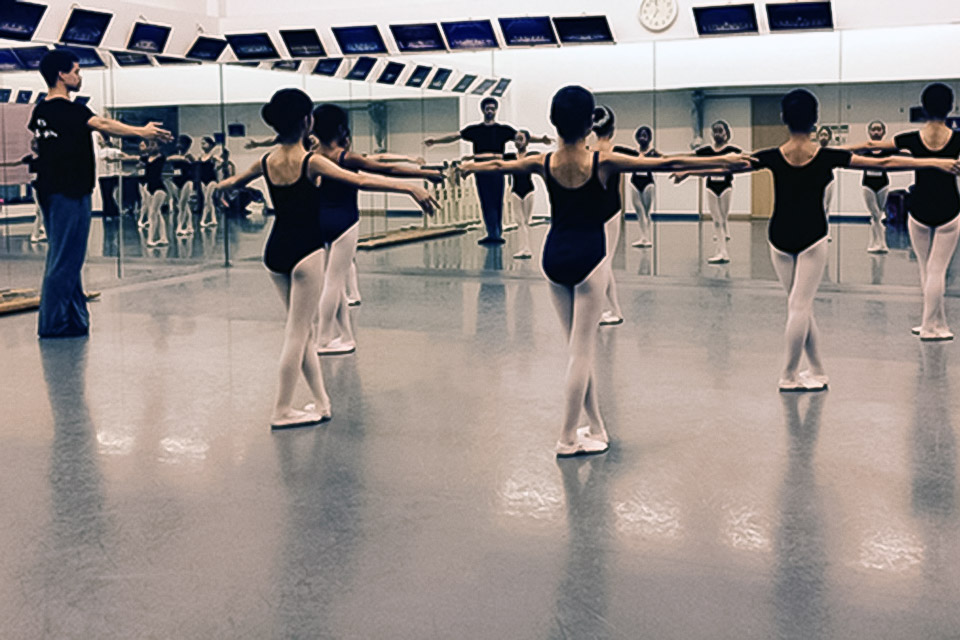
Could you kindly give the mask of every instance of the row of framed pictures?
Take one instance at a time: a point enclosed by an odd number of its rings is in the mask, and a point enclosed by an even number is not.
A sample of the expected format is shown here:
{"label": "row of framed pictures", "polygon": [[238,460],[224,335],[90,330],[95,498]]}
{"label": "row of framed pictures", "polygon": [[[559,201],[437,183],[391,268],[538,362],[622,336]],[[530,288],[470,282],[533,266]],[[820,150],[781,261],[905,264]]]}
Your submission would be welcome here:
{"label": "row of framed pictures", "polygon": [[[501,41],[508,47],[607,42],[615,41],[606,16],[548,17],[550,16],[499,18],[500,36],[489,19],[394,25],[388,26],[400,53],[494,49],[501,48]],[[238,61],[280,59],[282,55],[267,32],[198,37],[184,56],[189,59],[216,62],[229,45]],[[114,17],[112,13],[76,7],[69,14],[59,39],[61,44],[96,48],[100,46]],[[21,0],[9,0],[0,4],[0,38],[24,41],[32,39],[46,10],[47,5]],[[386,42],[376,24],[331,28],[342,55],[375,55],[388,53]],[[157,55],[164,53],[172,31],[172,26],[136,21],[131,27],[126,47],[128,51]],[[281,29],[279,33],[290,58],[324,57],[328,55],[316,29]]]}

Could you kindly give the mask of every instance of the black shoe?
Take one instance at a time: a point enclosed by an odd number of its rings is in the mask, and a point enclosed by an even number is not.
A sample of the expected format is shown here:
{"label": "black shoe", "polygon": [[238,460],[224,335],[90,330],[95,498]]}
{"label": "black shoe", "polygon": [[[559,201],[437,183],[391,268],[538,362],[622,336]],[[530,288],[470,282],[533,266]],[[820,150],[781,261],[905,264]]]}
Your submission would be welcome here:
{"label": "black shoe", "polygon": [[487,237],[481,238],[477,243],[483,245],[488,244],[504,244],[505,240],[501,237],[485,236]]}

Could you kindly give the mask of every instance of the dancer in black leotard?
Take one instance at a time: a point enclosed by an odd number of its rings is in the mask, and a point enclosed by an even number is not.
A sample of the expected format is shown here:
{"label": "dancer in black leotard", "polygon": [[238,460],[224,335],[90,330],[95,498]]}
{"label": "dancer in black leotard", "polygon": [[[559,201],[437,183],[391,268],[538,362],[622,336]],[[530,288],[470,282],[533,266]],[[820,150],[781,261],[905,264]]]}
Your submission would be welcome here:
{"label": "dancer in black leotard", "polygon": [[[610,183],[604,186],[606,195],[601,214],[604,226],[607,260],[608,283],[605,291],[607,303],[600,320],[600,325],[618,325],[623,323],[623,314],[619,302],[615,280],[612,268],[612,260],[620,239],[622,202],[621,175],[617,174],[610,177]],[[621,152],[630,150],[623,147],[614,147],[612,140],[615,130],[615,113],[606,105],[598,105],[593,112],[594,123],[592,129],[597,139],[595,150],[607,152],[614,151]]]}
{"label": "dancer in black leotard", "polygon": [[142,206],[146,208],[148,233],[146,245],[150,247],[161,246],[169,244],[165,220],[162,210],[168,196],[163,180],[163,171],[166,161],[166,156],[162,154],[156,141],[150,141],[147,145],[146,153],[140,159],[144,170],[144,189]]}
{"label": "dancer in black leotard", "polygon": [[[960,236],[960,193],[953,177],[934,169],[915,170],[915,182],[912,193],[908,230],[913,248],[917,255],[923,299],[922,324],[911,331],[923,340],[950,340],[953,336],[947,325],[944,302],[946,272]],[[862,150],[907,151],[915,158],[956,160],[960,155],[960,132],[951,130],[945,123],[946,117],[953,110],[954,98],[952,88],[942,83],[932,83],[923,90],[921,100],[926,122],[921,130],[899,134],[892,141],[870,142],[855,149]]]}
{"label": "dancer in black leotard", "polygon": [[[656,189],[652,173],[647,171],[633,173],[630,179],[631,189],[631,197],[637,217],[640,231],[639,239],[631,245],[640,248],[651,247],[653,243],[652,222],[651,213],[654,195]],[[652,140],[652,131],[649,126],[643,125],[637,129],[634,136],[640,151],[635,150],[623,151],[629,155],[643,155],[647,157],[661,157],[660,153],[651,146]]]}
{"label": "dancer in black leotard", "polygon": [[[317,214],[319,194],[316,182],[333,179],[352,184],[361,189],[404,192],[412,195],[425,210],[431,210],[435,203],[424,189],[384,178],[358,175],[343,169],[319,154],[306,152],[301,141],[312,126],[312,100],[298,88],[277,91],[262,111],[262,117],[278,134],[280,145],[245,171],[218,184],[219,189],[239,188],[262,175],[266,178],[275,209],[275,221],[266,245],[264,261],[288,311],[280,367],[280,383],[271,423],[274,429],[316,424],[330,417],[330,401],[325,390],[317,354],[311,341],[311,334],[321,294],[327,239]],[[313,394],[315,405],[299,410],[293,408],[293,394],[301,371]]]}
{"label": "dancer in black leotard", "polygon": [[[824,195],[827,187],[834,179],[834,168],[904,170],[931,167],[958,172],[960,167],[947,160],[932,161],[901,157],[878,159],[855,156],[846,150],[822,147],[809,139],[817,120],[819,107],[816,97],[806,90],[798,89],[788,93],[782,100],[782,117],[790,132],[790,139],[780,147],[756,152],[754,169],[769,169],[774,178],[774,207],[769,226],[771,256],[777,275],[788,294],[785,364],[779,379],[780,391],[818,391],[826,388],[828,381],[818,349],[819,335],[813,312],[813,302],[828,256],[826,240],[828,230],[824,207]],[[801,372],[799,368],[805,353],[810,369]]]}
{"label": "dancer in black leotard", "polygon": [[[583,87],[571,86],[560,90],[553,98],[550,114],[561,140],[557,151],[545,156],[536,155],[513,161],[496,160],[462,165],[464,174],[476,172],[536,173],[544,177],[551,203],[551,222],[542,253],[542,265],[562,326],[569,352],[565,390],[564,417],[556,452],[559,457],[605,452],[608,448],[608,438],[598,404],[594,365],[598,329],[607,281],[604,259],[607,254],[603,217],[608,210],[602,205],[608,197],[606,186],[620,173],[644,170],[669,170],[681,168],[733,167],[747,164],[742,156],[699,158],[691,156],[658,159],[642,157],[636,158],[613,152],[587,150],[586,139],[593,125],[594,97]],[[590,426],[578,429],[581,413],[588,418]]]}
{"label": "dancer in black leotard", "polygon": [[201,144],[202,155],[196,160],[196,167],[203,203],[200,225],[203,228],[217,226],[217,221],[214,194],[221,162],[221,148],[212,137],[207,136],[202,139]]}
{"label": "dancer in black leotard", "polygon": [[[532,257],[532,252],[530,238],[530,226],[533,207],[535,200],[535,188],[531,174],[525,173],[517,173],[510,176],[511,185],[510,192],[510,198],[518,226],[519,243],[520,247],[519,251],[512,256],[516,259],[528,259]],[[514,139],[514,144],[517,149],[516,153],[503,155],[505,160],[517,160],[536,153],[528,151],[530,140],[530,133],[526,130],[519,130]]]}
{"label": "dancer in black leotard", "polygon": [[169,157],[168,161],[175,172],[171,182],[172,187],[171,201],[175,203],[177,214],[176,235],[181,236],[189,235],[194,233],[193,214],[190,204],[191,198],[195,191],[196,169],[194,156],[189,152],[193,141],[189,135],[179,135],[177,142],[177,153]]}
{"label": "dancer in black leotard", "polygon": [[[715,240],[717,244],[715,254],[706,261],[715,264],[726,263],[730,261],[726,243],[730,238],[728,223],[729,210],[732,198],[733,177],[730,172],[710,174],[706,179],[706,189],[705,196],[707,204],[713,223]],[[731,137],[731,131],[729,125],[723,120],[718,120],[711,125],[712,136],[714,140],[713,145],[705,145],[695,150],[696,155],[708,157],[732,153],[741,153],[740,148],[728,144]]]}
{"label": "dancer in black leotard", "polygon": [[[356,350],[356,343],[350,322],[346,291],[350,271],[353,266],[359,235],[359,213],[358,190],[356,185],[336,180],[326,180],[320,187],[318,206],[320,219],[328,249],[322,296],[319,303],[318,353],[325,355],[347,354]],[[379,161],[350,151],[351,135],[347,111],[336,105],[323,103],[313,111],[313,132],[319,143],[317,152],[347,170],[441,182],[445,179],[441,172]]]}
{"label": "dancer in black leotard", "polygon": [[[887,245],[885,230],[882,223],[885,218],[886,203],[889,190],[889,178],[886,172],[875,170],[868,170],[863,172],[862,185],[862,194],[870,216],[871,238],[866,252],[873,253],[886,253],[890,250]],[[872,142],[881,142],[886,132],[886,126],[882,121],[876,120],[868,125],[867,129],[869,137]],[[868,157],[881,158],[893,155],[895,151],[880,149],[870,149],[862,153]]]}
{"label": "dancer in black leotard", "polygon": [[[826,186],[824,192],[824,202],[823,206],[825,214],[826,221],[828,228],[828,241],[833,241],[829,236],[829,216],[832,204],[836,182],[832,179]],[[828,126],[821,126],[817,131],[816,136],[817,142],[821,148],[827,148],[833,140],[833,132]]]}

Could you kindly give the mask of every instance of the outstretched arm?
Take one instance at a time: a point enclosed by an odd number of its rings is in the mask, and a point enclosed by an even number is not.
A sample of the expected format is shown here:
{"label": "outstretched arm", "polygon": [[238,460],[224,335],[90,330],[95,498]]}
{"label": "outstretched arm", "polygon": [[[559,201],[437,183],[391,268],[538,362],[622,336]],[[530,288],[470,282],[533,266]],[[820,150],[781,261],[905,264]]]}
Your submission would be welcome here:
{"label": "outstretched arm", "polygon": [[252,165],[244,172],[231,177],[217,183],[216,188],[219,190],[228,190],[242,187],[263,174],[261,164],[258,162]]}
{"label": "outstretched arm", "polygon": [[691,155],[660,157],[652,157],[642,156],[636,157],[614,152],[601,152],[600,161],[607,169],[616,172],[625,173],[641,171],[677,171],[709,169],[717,169],[719,173],[724,173],[750,170],[752,158],[744,153],[735,153],[718,156],[697,156]]}
{"label": "outstretched arm", "polygon": [[146,139],[155,139],[164,142],[168,142],[172,140],[172,136],[170,132],[160,127],[161,122],[150,122],[141,127],[132,126],[116,120],[95,115],[87,121],[89,127],[102,133],[119,136],[140,137]]}
{"label": "outstretched arm", "polygon": [[448,134],[441,136],[428,138],[424,140],[424,144],[429,147],[439,144],[447,144],[455,142],[461,139],[460,131],[455,133]]}
{"label": "outstretched arm", "polygon": [[244,149],[250,149],[270,147],[276,145],[277,141],[276,137],[259,141],[251,139],[247,141],[244,145]]}
{"label": "outstretched arm", "polygon": [[410,195],[426,213],[430,214],[439,207],[439,203],[432,197],[426,189],[416,184],[367,173],[354,173],[343,168],[331,160],[319,154],[313,154],[310,159],[309,168],[314,178],[326,179],[333,179],[351,184],[362,190],[373,191],[403,193]]}
{"label": "outstretched arm", "polygon": [[537,137],[531,135],[530,142],[534,143],[549,144],[553,144],[553,140],[549,135],[545,134]]}
{"label": "outstretched arm", "polygon": [[498,159],[479,162],[467,162],[460,166],[460,172],[464,177],[474,173],[504,172],[509,173],[537,173],[542,175],[543,171],[543,156],[536,154],[516,160],[508,160]]}
{"label": "outstretched arm", "polygon": [[955,174],[960,173],[960,161],[947,158],[916,158],[908,156],[893,156],[885,158],[872,158],[855,155],[850,160],[849,169],[868,169],[888,171],[903,171],[924,168],[932,168]]}
{"label": "outstretched arm", "polygon": [[850,151],[854,153],[861,153],[873,150],[898,151],[896,144],[893,139],[877,141],[869,140],[858,143],[849,143],[845,145],[841,145],[833,148]]}
{"label": "outstretched arm", "polygon": [[416,167],[389,163],[381,160],[376,160],[372,157],[348,152],[343,159],[347,167],[371,173],[400,177],[425,179],[437,183],[443,182],[445,178],[442,171],[423,169]]}
{"label": "outstretched arm", "polygon": [[405,163],[417,165],[421,165],[426,164],[426,160],[421,156],[415,157],[401,154],[385,153],[369,154],[361,154],[363,157],[380,162],[387,163]]}

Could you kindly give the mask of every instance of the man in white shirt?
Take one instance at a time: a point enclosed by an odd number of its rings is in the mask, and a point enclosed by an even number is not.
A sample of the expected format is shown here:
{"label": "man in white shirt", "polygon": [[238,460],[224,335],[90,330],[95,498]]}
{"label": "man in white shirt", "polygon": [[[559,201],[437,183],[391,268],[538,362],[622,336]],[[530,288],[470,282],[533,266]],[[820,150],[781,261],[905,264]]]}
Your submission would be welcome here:
{"label": "man in white shirt", "polygon": [[102,134],[97,137],[98,146],[96,151],[98,183],[102,202],[102,217],[117,217],[120,213],[116,197],[122,170],[122,161],[136,159],[135,157],[126,155],[118,148],[114,147],[112,139],[109,135]]}

